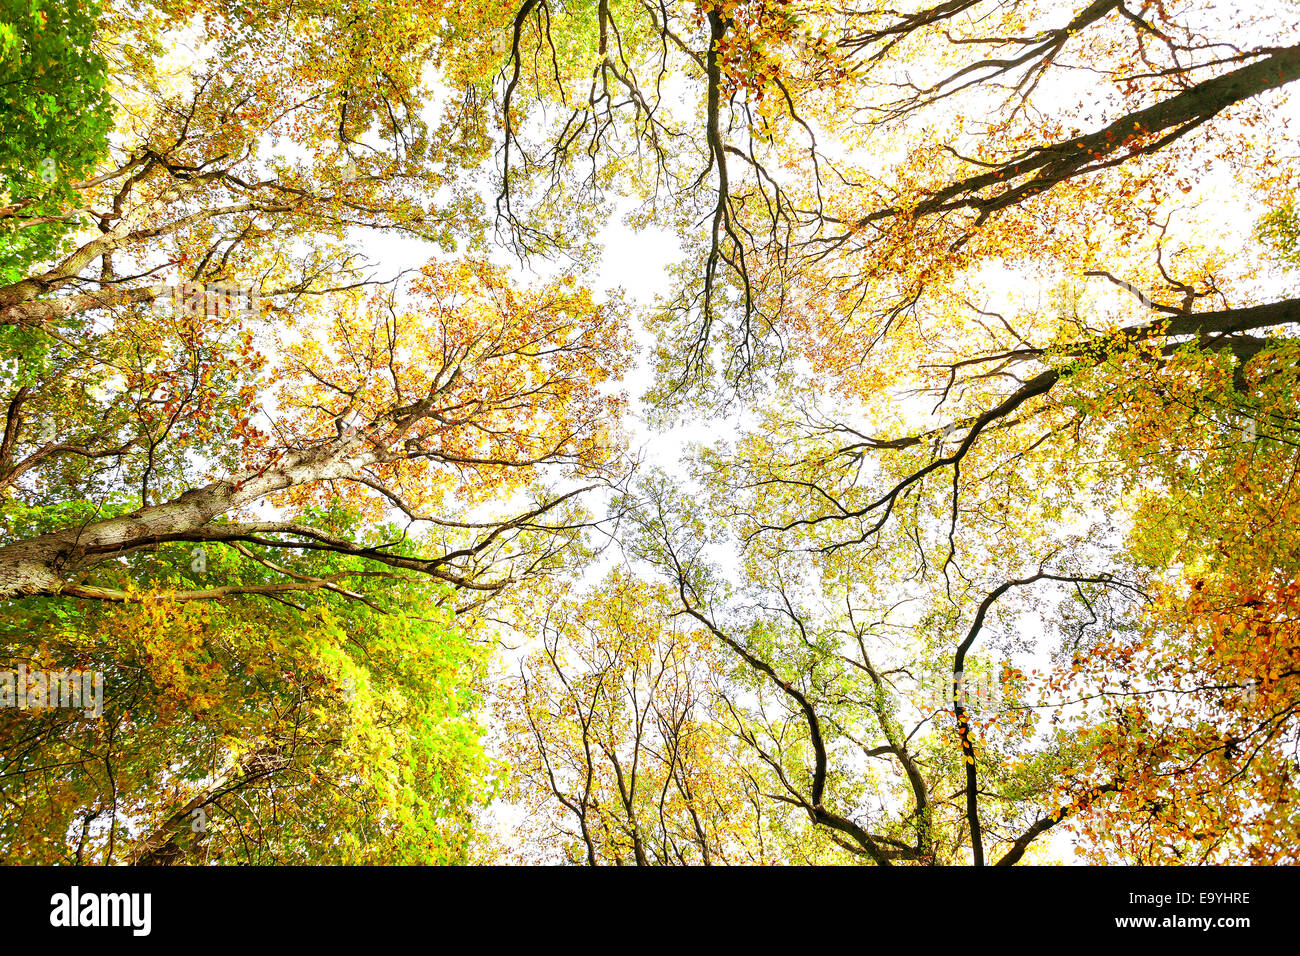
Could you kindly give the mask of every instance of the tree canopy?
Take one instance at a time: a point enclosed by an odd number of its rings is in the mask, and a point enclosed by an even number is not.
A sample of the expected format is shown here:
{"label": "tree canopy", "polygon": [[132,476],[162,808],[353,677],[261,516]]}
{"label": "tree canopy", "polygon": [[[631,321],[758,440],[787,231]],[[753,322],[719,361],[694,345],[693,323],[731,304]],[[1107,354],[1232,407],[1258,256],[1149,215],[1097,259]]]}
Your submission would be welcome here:
{"label": "tree canopy", "polygon": [[[903,7],[768,0],[420,3],[23,0],[0,15],[0,672],[21,673],[0,716],[0,857],[17,862],[137,863],[426,862],[1010,864],[1076,857],[1098,863],[1298,862],[1300,759],[1299,233],[1292,83],[1300,76],[1300,7],[1292,0],[1246,9],[1213,0],[918,0]],[[102,676],[102,713],[17,700],[37,674]],[[622,288],[650,271],[652,242],[675,247],[647,299]],[[612,230],[647,250],[644,261],[620,261],[604,249]]]}

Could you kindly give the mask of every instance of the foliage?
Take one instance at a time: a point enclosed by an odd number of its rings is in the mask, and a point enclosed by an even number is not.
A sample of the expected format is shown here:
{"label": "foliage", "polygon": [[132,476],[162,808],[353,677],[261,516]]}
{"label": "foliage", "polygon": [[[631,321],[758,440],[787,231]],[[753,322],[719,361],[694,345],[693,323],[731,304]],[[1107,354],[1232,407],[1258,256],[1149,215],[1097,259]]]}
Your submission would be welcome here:
{"label": "foliage", "polygon": [[[110,689],[98,720],[58,711],[0,713],[6,857],[53,862],[443,862],[1003,864],[1059,858],[1067,841],[1090,863],[1295,862],[1297,830],[1297,324],[1297,159],[1285,112],[1300,66],[1294,5],[959,0],[888,7],[739,0],[474,2],[163,0],[98,8],[33,1],[0,17],[0,165],[7,191],[0,223],[0,665],[99,668]],[[599,237],[610,222],[636,238],[667,235],[680,251],[644,307],[609,285]],[[641,423],[710,435],[673,461],[673,436],[631,447]],[[50,151],[62,158],[54,183],[34,175]]]}
{"label": "foliage", "polygon": [[62,248],[62,238],[86,221],[66,210],[76,205],[74,183],[91,172],[103,157],[113,117],[104,57],[95,47],[95,26],[99,4],[74,0],[6,0],[0,7],[0,283],[20,281],[29,265],[49,259]]}

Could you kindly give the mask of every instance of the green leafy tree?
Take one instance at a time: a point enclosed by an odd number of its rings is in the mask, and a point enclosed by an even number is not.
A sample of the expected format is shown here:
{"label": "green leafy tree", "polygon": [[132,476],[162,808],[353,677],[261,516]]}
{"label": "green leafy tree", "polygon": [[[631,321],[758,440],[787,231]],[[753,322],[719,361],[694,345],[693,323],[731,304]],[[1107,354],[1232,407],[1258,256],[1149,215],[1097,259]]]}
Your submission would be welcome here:
{"label": "green leafy tree", "polygon": [[[261,604],[209,602],[176,603],[159,588],[196,584],[218,573],[257,585],[275,579],[263,547],[221,555],[168,547],[134,557],[120,572],[125,587],[137,580],[155,589],[125,604],[10,605],[0,617],[0,653],[9,666],[47,673],[71,670],[103,675],[102,715],[70,708],[0,709],[0,797],[7,808],[0,829],[5,862],[102,864],[455,863],[468,861],[475,837],[476,810],[491,796],[479,717],[485,646],[456,621],[450,590],[427,584],[379,584],[368,597],[312,590]],[[291,563],[292,573],[333,577],[355,573],[357,561],[322,553]],[[348,523],[341,512],[317,517],[322,528]]]}
{"label": "green leafy tree", "polygon": [[96,25],[100,5],[92,0],[4,0],[0,5],[0,283],[9,284],[24,277],[27,266],[49,259],[63,249],[66,236],[90,222],[76,207],[74,183],[89,175],[107,152],[107,139],[114,116],[104,58],[97,48]]}

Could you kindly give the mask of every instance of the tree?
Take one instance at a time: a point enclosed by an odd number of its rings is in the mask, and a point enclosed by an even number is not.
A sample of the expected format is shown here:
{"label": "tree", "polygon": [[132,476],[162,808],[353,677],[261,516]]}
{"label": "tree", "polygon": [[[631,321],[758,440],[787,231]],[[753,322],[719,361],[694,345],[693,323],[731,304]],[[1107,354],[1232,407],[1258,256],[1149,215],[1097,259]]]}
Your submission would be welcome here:
{"label": "tree", "polygon": [[617,571],[589,593],[548,605],[543,619],[520,633],[539,636],[540,648],[527,655],[497,696],[504,737],[501,749],[510,769],[506,796],[525,814],[518,838],[522,848],[586,864],[686,865],[757,864],[819,859],[829,848],[802,830],[784,807],[765,798],[774,783],[742,747],[743,730],[724,692],[729,668],[707,635],[673,621],[671,593]]}
{"label": "tree", "polygon": [[0,181],[0,281],[8,285],[24,277],[26,266],[54,255],[65,235],[83,221],[74,201],[75,184],[102,160],[113,115],[105,75],[106,62],[94,45],[94,26],[99,11],[96,3],[7,0],[0,9]]}
{"label": "tree", "polygon": [[[1284,595],[1294,548],[1285,528],[1294,419],[1288,383],[1298,305],[1263,268],[1261,246],[1242,255],[1176,223],[1175,202],[1218,169],[1245,181],[1268,209],[1260,236],[1285,251],[1295,168],[1264,111],[1297,76],[1291,12],[1277,9],[1243,24],[1150,6],[1098,1],[1065,13],[1048,5],[956,3],[902,12],[859,9],[814,12],[846,23],[836,54],[854,63],[844,76],[777,98],[777,126],[721,67],[737,5],[708,13],[697,79],[711,182],[719,218],[686,236],[691,254],[662,313],[659,399],[673,403],[693,390],[715,405],[724,396],[708,367],[721,354],[727,384],[768,383],[779,396],[746,440],[703,457],[714,509],[752,561],[738,607],[704,584],[665,531],[643,553],[682,588],[682,609],[705,616],[742,659],[781,688],[815,755],[781,763],[814,821],[860,828],[860,849],[881,863],[888,814],[855,816],[822,804],[835,749],[820,730],[830,694],[796,642],[811,622],[779,582],[782,562],[803,563],[814,596],[829,578],[869,590],[845,596],[853,616],[877,621],[899,602],[920,604],[907,628],[923,651],[937,640],[960,675],[969,649],[988,639],[989,617],[1004,599],[1073,584],[1076,599],[1043,624],[1056,665],[1048,722],[1081,721],[1071,737],[1027,721],[1040,747],[1028,762],[1003,757],[998,733],[976,740],[969,715],[953,707],[951,747],[964,758],[964,817],[950,843],[984,863],[991,801],[1022,801],[1023,824],[1003,833],[1009,862],[1064,817],[1080,817],[1098,853],[1138,859],[1287,859],[1293,702]],[[755,651],[753,606],[787,608],[787,645]],[[1192,515],[1252,531],[1160,550],[1153,543],[1196,526]],[[996,307],[998,275],[1056,292]],[[1081,63],[1099,80],[1075,108],[1061,75]],[[1248,420],[1267,433],[1281,457],[1276,467],[1241,438]],[[1235,547],[1247,558],[1219,579],[1218,556]],[[1152,554],[1216,572],[1183,577]],[[1271,695],[1224,699],[1255,685],[1266,673]],[[1114,700],[1114,708],[1068,713],[1084,700]],[[1089,292],[1102,282],[1121,292],[1107,300]],[[1008,650],[1018,642],[1012,623],[998,635]],[[1160,490],[1144,501],[1137,487],[1154,480]],[[1171,530],[1165,512],[1188,515]],[[672,525],[650,508],[652,527]],[[1176,672],[1193,685],[1165,686]],[[972,131],[974,109],[989,119]],[[762,160],[745,146],[762,140]]]}
{"label": "tree", "polygon": [[[735,447],[717,447],[700,456],[713,534],[691,518],[691,499],[652,484],[639,492],[643,528],[636,552],[677,584],[680,608],[714,631],[783,706],[765,740],[786,740],[794,725],[812,750],[805,754],[753,740],[815,823],[852,834],[867,857],[887,863],[891,849],[914,861],[1017,862],[1037,839],[1065,820],[1078,827],[1084,850],[1100,860],[1285,861],[1293,844],[1295,672],[1290,587],[1296,547],[1288,518],[1294,506],[1294,348],[1264,350],[1244,368],[1220,353],[1186,347],[1162,357],[1148,345],[1086,362],[1061,401],[1011,415],[982,436],[944,434],[933,444],[878,442],[838,417],[869,415],[860,407],[826,414],[830,400],[810,389],[795,393]],[[845,783],[876,760],[896,763],[898,792],[875,809]],[[727,533],[743,544],[744,574],[733,586],[712,572],[702,545]],[[961,685],[997,666],[999,655],[1006,708],[993,713],[970,705]],[[916,679],[946,669],[942,708]],[[1042,673],[1025,673],[1010,660],[1032,654],[1051,663]],[[1233,379],[1245,375],[1253,417],[1244,417]],[[864,792],[891,793],[891,786],[871,782]]]}
{"label": "tree", "polygon": [[[1018,270],[1071,261],[1074,277],[1141,262],[1137,244],[1159,242],[1167,211],[1209,159],[1260,182],[1276,172],[1282,135],[1264,113],[1300,70],[1287,9],[1219,17],[1113,0],[1081,3],[1070,10],[1029,0],[997,4],[974,0],[895,10],[866,5],[793,7],[759,2],[666,6],[602,3],[592,12],[524,3],[515,18],[502,110],[559,101],[562,107],[536,148],[522,143],[516,120],[506,121],[499,216],[523,251],[551,248],[514,199],[539,191],[532,213],[553,211],[582,150],[592,158],[581,184],[587,195],[621,187],[647,201],[639,222],[654,215],[680,230],[688,255],[659,323],[662,397],[710,387],[711,341],[717,338],[727,384],[745,386],[796,355],[833,374],[853,373],[870,392],[873,350],[885,360],[923,335],[926,316],[963,309],[970,276],[993,261]],[[1295,319],[1294,301],[1251,300],[1224,315],[1208,307],[1216,290],[1173,275],[1156,255],[1122,280],[1144,289],[1163,283],[1178,305],[1148,297],[1176,320],[1169,334],[1214,335],[1222,347],[1243,346],[1222,337]],[[680,110],[654,77],[681,76],[687,108]],[[552,15],[575,24],[561,53],[551,38]],[[1086,90],[1065,83],[1081,62],[1094,80]],[[990,330],[989,354],[1000,355],[1009,347]],[[1267,185],[1274,198],[1288,187],[1275,179]]]}
{"label": "tree", "polygon": [[[463,863],[472,848],[473,811],[490,794],[476,711],[484,650],[452,617],[448,596],[431,587],[411,586],[374,595],[375,608],[323,592],[308,594],[297,604],[184,603],[142,593],[139,603],[32,607],[28,601],[11,606],[5,616],[5,645],[27,670],[99,672],[103,681],[102,714],[56,708],[2,711],[0,789],[6,808],[0,828],[7,862],[59,864]],[[145,580],[176,573],[155,557],[152,577]]]}
{"label": "tree", "polygon": [[568,274],[528,288],[476,256],[432,262],[417,274],[378,279],[359,253],[358,231],[386,229],[450,247],[477,239],[476,200],[459,179],[484,151],[482,116],[454,103],[434,131],[415,107],[428,97],[422,67],[448,29],[435,8],[412,20],[391,6],[392,31],[376,33],[348,5],[320,4],[312,41],[296,43],[305,10],[214,4],[199,10],[210,53],[189,75],[168,72],[164,56],[173,4],[162,2],[135,12],[110,8],[96,24],[119,108],[110,152],[59,196],[61,223],[85,212],[93,225],[66,248],[30,252],[23,274],[0,285],[5,410],[0,452],[0,604],[7,627],[0,656],[8,673],[94,672],[106,679],[106,710],[94,720],[62,710],[4,711],[5,844],[25,862],[465,861],[470,853],[475,810],[487,795],[476,701],[482,649],[473,613],[501,590],[562,567],[590,520],[581,495],[618,479],[612,460],[621,395],[605,386],[628,361],[624,307],[596,300]]}
{"label": "tree", "polygon": [[[48,614],[111,620],[130,637],[98,662],[112,673],[145,660],[152,620],[184,647],[206,611],[251,630],[196,682],[154,673],[139,694],[162,714],[171,687],[218,700],[240,743],[212,748],[198,730],[166,724],[170,748],[207,761],[172,804],[136,790],[153,828],[133,848],[138,859],[203,859],[180,814],[239,791],[260,817],[313,765],[353,799],[351,728],[420,720],[395,664],[371,673],[390,703],[375,721],[295,688],[335,673],[341,639],[314,614],[348,615],[362,645],[401,635],[406,649],[507,635],[523,646],[518,676],[501,684],[499,748],[520,772],[505,788],[530,816],[524,857],[636,863],[794,859],[892,864],[1018,863],[1062,831],[1093,861],[1290,861],[1295,833],[1294,533],[1296,166],[1280,109],[1300,71],[1294,3],[1249,12],[1133,0],[927,0],[909,5],[525,0],[509,5],[151,2],[136,10],[109,8],[67,51],[101,51],[117,111],[107,153],[89,152],[41,218],[12,207],[7,228],[24,243],[22,274],[1,278],[0,597],[14,636],[57,629]],[[688,475],[636,474],[620,425],[637,318],[656,341],[647,416],[657,425],[734,414],[735,437],[691,452]],[[587,290],[601,259],[593,234],[622,205],[628,226],[671,229],[684,250],[649,314]],[[421,824],[374,808],[399,790],[429,808],[444,796],[394,769],[417,757],[374,728],[387,783],[356,797],[376,839],[348,852],[422,844]],[[95,854],[105,794],[83,774],[67,807],[14,790],[27,827],[48,813],[55,858],[73,855],[67,829],[80,819]],[[261,662],[256,633],[295,647],[292,675],[224,692],[220,674]],[[382,233],[439,248],[425,267],[394,276],[367,261],[365,237]],[[205,51],[188,74],[166,58],[171,16],[196,22]],[[302,859],[315,832],[305,823],[244,854]],[[491,261],[502,246],[548,276],[526,283]],[[576,583],[616,550],[627,564],[593,592]],[[282,728],[303,719],[315,749],[286,753]],[[455,827],[430,841],[463,858],[469,838]],[[478,773],[474,747],[447,744],[448,761]],[[1002,707],[969,699],[969,683],[1001,688]],[[431,705],[438,725],[469,727],[446,702]],[[468,650],[445,662],[450,673],[476,673]],[[69,637],[53,663],[78,660]]]}
{"label": "tree", "polygon": [[[375,495],[387,502],[422,484],[409,520],[440,521],[430,510],[447,495],[449,478],[478,474],[470,500],[490,485],[502,500],[551,465],[591,474],[600,467],[600,421],[618,402],[595,391],[624,361],[618,303],[599,306],[567,279],[534,293],[507,289],[503,273],[472,264],[430,266],[410,287],[411,305],[372,295],[357,256],[337,250],[346,228],[384,228],[447,243],[474,203],[457,197],[442,211],[420,205],[475,154],[475,118],[452,113],[442,136],[432,137],[419,116],[393,107],[418,84],[419,35],[388,35],[383,43],[358,29],[348,10],[322,9],[326,36],[351,52],[320,73],[314,44],[297,45],[285,56],[259,56],[297,28],[284,10],[268,11],[251,38],[236,27],[248,11],[218,7],[206,13],[217,49],[185,99],[167,99],[154,64],[128,57],[114,66],[124,94],[139,103],[111,169],[79,187],[84,205],[98,209],[99,232],[57,262],[0,288],[0,321],[12,326],[6,426],[0,449],[0,483],[16,501],[48,509],[69,500],[102,502],[94,517],[15,528],[0,557],[0,596],[71,594],[112,601],[123,596],[70,580],[67,573],[161,542],[205,543],[290,536],[280,547],[366,552],[355,542],[330,539],[288,521],[212,523],[278,492],[307,501],[310,486],[347,480],[347,496]],[[386,568],[432,573],[468,586],[474,573],[455,570],[526,537],[544,515],[573,497],[538,493],[533,503],[494,523],[442,523],[442,538],[461,537],[445,554],[395,557],[376,547],[368,555]],[[302,334],[330,336],[337,356],[300,346],[260,378],[273,327],[298,323]],[[261,155],[268,136],[282,136],[311,151],[309,164]],[[274,387],[283,391],[287,421],[257,406]],[[107,29],[128,36],[138,27],[113,17]],[[343,180],[335,165],[343,155],[358,175]],[[173,266],[181,281],[160,286],[154,279]],[[348,387],[331,362],[354,363]],[[297,591],[325,583],[298,580],[274,587]],[[412,30],[441,30],[421,18]],[[223,597],[221,588],[185,598]],[[288,234],[303,244],[290,254]],[[46,418],[44,436],[30,424]]]}

